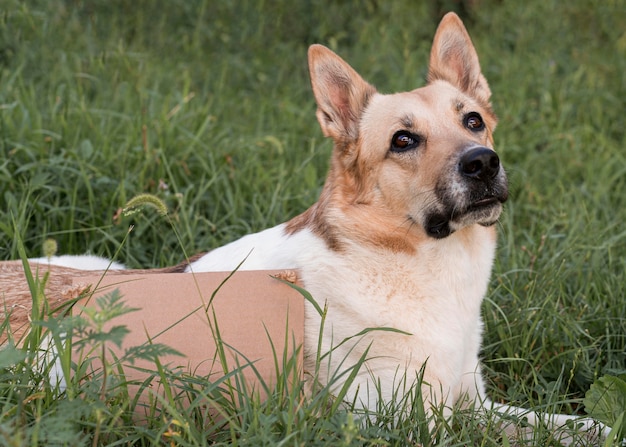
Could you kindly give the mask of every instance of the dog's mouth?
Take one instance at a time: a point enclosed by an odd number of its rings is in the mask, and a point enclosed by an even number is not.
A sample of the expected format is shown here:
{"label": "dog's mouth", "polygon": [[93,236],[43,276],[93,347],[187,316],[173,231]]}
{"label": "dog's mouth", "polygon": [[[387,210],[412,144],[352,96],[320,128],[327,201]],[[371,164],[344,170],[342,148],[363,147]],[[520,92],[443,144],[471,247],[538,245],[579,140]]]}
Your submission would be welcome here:
{"label": "dog's mouth", "polygon": [[483,226],[490,226],[496,223],[499,217],[502,208],[502,204],[506,199],[506,197],[501,198],[494,196],[489,196],[481,198],[470,203],[462,209],[454,208],[446,212],[435,212],[428,216],[424,226],[428,235],[437,239],[441,239],[448,236],[460,227],[473,223],[477,223]]}
{"label": "dog's mouth", "polygon": [[466,165],[460,170],[456,164],[456,159],[452,158],[452,162],[455,163],[451,173],[443,172],[434,190],[434,200],[423,215],[423,227],[428,236],[438,239],[446,238],[455,231],[477,224],[486,227],[494,225],[498,220],[502,211],[502,205],[508,198],[508,190],[505,172],[499,167],[497,171],[489,172],[488,176],[476,178],[468,173]]}
{"label": "dog's mouth", "polygon": [[491,207],[500,203],[500,201],[495,197],[487,197],[476,201],[470,204],[467,208],[467,212],[477,211],[482,209]]}

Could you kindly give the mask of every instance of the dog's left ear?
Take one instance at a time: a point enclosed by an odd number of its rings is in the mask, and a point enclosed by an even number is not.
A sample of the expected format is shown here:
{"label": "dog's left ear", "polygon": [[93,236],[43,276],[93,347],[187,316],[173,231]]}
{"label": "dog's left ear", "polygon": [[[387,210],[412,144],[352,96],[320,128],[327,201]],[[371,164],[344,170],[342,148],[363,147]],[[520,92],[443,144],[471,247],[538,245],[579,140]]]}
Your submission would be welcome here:
{"label": "dog's left ear", "polygon": [[362,79],[360,75],[336,54],[324,46],[316,44],[310,47],[308,53],[309,67],[312,87],[318,106],[316,114],[324,135],[332,137],[338,143],[353,141],[358,137],[358,128],[361,115],[371,96],[376,92],[375,88]]}
{"label": "dog's left ear", "polygon": [[455,13],[447,13],[442,20],[435,35],[431,51],[428,78],[429,83],[438,80],[444,80],[454,85],[462,91],[488,105],[491,94],[487,81],[482,74],[477,54],[470,38],[460,18]]}

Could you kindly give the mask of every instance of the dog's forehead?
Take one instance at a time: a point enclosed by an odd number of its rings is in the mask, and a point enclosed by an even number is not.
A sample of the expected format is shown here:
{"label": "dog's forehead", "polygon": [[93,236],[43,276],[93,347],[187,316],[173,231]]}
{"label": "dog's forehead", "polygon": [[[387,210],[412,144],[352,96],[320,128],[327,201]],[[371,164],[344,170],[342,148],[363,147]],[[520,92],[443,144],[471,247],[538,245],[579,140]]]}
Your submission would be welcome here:
{"label": "dog's forehead", "polygon": [[445,81],[436,81],[423,87],[407,92],[374,95],[366,113],[367,121],[378,123],[385,126],[392,132],[401,128],[425,131],[434,130],[444,124],[448,125],[458,121],[450,118],[460,116],[470,111],[480,111],[482,108],[479,103]]}

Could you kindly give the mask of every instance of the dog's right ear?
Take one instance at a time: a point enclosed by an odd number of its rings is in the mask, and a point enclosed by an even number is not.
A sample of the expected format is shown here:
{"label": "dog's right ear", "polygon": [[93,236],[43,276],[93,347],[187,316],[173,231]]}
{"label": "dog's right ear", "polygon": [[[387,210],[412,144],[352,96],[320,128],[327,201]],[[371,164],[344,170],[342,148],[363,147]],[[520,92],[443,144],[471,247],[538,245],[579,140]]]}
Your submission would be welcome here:
{"label": "dog's right ear", "polygon": [[310,74],[313,91],[318,105],[316,114],[324,135],[332,137],[335,141],[345,143],[355,140],[358,136],[358,126],[361,115],[372,95],[376,92],[375,88],[362,79],[360,75],[338,56],[326,47],[316,44],[309,47],[308,56]]}

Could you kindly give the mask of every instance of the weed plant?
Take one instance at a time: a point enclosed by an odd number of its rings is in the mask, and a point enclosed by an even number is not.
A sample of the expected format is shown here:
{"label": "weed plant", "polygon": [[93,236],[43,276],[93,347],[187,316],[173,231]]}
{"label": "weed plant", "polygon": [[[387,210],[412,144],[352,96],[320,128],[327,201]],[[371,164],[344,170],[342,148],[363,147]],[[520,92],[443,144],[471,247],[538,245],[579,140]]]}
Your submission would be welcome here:
{"label": "weed plant", "polygon": [[[0,0],[0,260],[39,256],[44,240],[55,239],[60,253],[96,253],[141,268],[172,265],[191,255],[284,221],[305,210],[316,200],[326,173],[331,146],[317,127],[306,65],[306,48],[314,42],[333,48],[382,91],[408,90],[423,84],[430,45],[441,10],[466,2],[365,1],[361,2],[235,2],[202,0],[138,1]],[[619,0],[468,1],[463,17],[478,51],[500,121],[495,144],[510,177],[511,196],[499,225],[499,245],[491,288],[484,304],[485,340],[482,352],[490,397],[539,411],[591,413],[618,426],[624,421],[626,356],[626,143],[623,115],[626,95],[626,10]],[[84,329],[101,332],[88,317],[49,318],[41,288],[46,278],[33,273],[30,285],[37,311],[27,338],[0,349],[0,445],[36,445],[507,445],[508,441],[489,414],[483,417],[470,410],[457,410],[452,418],[421,414],[419,386],[398,395],[397,401],[362,415],[348,403],[340,406],[326,386],[306,398],[293,359],[277,358],[285,370],[265,401],[253,394],[230,393],[241,385],[241,375],[198,377],[181,370],[170,371],[157,361],[163,346],[129,353],[154,359],[153,382],[162,393],[150,394],[147,383],[138,385],[151,398],[148,422],[138,425],[132,416],[140,403],[123,377],[131,359],[108,360],[98,374],[81,375],[122,333],[90,339]],[[131,198],[144,193],[158,197],[169,208],[169,220],[151,211],[124,217],[120,211]],[[52,361],[42,370],[41,353],[55,346],[62,370],[71,372],[64,389],[48,380]],[[60,336],[71,332],[90,351],[73,361]],[[101,302],[100,313],[108,318],[125,309],[122,296]],[[532,445],[559,445],[545,428],[538,427]],[[218,415],[207,413],[207,406],[221,409]]]}

